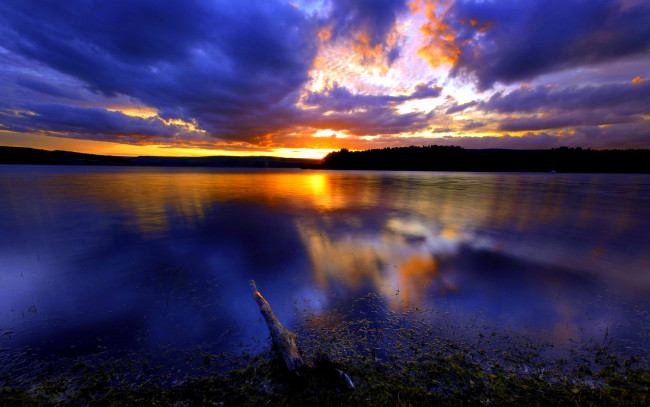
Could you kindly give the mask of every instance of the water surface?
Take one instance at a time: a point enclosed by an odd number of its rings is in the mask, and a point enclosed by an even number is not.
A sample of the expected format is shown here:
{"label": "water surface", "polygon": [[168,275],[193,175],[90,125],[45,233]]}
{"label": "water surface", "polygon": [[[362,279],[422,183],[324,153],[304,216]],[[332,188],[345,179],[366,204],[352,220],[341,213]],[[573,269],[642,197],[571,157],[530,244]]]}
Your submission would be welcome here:
{"label": "water surface", "polygon": [[650,298],[650,175],[355,172],[281,170],[77,167],[51,166],[0,166],[0,350],[5,356],[19,349],[40,360],[95,354],[201,348],[210,353],[266,347],[267,332],[251,295],[249,280],[253,279],[288,327],[295,329],[306,322],[296,308],[308,309],[314,315],[327,316],[337,302],[337,312],[371,292],[390,313],[424,308],[460,325],[479,322],[558,345],[617,340],[632,353],[648,347]]}

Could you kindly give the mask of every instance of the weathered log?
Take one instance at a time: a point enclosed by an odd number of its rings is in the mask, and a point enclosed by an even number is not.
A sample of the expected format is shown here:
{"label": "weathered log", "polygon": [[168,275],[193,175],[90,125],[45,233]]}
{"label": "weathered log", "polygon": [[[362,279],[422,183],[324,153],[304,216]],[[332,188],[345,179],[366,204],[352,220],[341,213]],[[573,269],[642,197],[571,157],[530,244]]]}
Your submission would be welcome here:
{"label": "weathered log", "polygon": [[292,332],[285,328],[275,314],[269,304],[258,290],[253,280],[251,280],[251,285],[254,290],[254,297],[265,320],[268,328],[271,334],[272,340],[278,355],[284,362],[289,371],[298,375],[305,365],[297,345],[297,336]]}

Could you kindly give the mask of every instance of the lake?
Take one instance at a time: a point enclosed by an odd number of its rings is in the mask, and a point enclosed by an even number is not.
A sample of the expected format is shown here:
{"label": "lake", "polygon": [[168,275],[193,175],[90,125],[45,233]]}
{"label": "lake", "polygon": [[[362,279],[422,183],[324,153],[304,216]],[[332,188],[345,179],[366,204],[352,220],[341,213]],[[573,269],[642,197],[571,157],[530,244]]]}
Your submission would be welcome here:
{"label": "lake", "polygon": [[[465,341],[480,340],[485,332],[510,333],[559,348],[581,344],[618,344],[623,353],[643,354],[650,344],[650,175],[396,172],[251,169],[18,166],[0,166],[0,347],[3,375],[11,375],[28,365],[102,355],[146,354],[159,361],[163,369],[178,369],[177,357],[167,357],[171,349],[180,355],[255,352],[268,346],[268,333],[253,299],[249,281],[253,280],[286,325],[307,345],[315,331],[328,332],[351,320],[377,321],[421,310],[420,330],[439,328],[438,335],[461,335]],[[368,312],[369,297],[382,313]]]}

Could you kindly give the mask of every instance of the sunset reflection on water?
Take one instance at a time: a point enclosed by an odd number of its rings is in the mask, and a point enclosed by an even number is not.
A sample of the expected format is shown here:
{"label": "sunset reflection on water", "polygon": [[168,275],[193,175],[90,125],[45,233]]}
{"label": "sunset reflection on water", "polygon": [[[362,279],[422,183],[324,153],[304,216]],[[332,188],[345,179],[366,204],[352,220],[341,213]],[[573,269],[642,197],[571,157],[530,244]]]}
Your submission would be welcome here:
{"label": "sunset reflection on water", "polygon": [[[635,307],[646,307],[650,284],[650,261],[645,241],[650,241],[650,177],[608,175],[491,174],[220,169],[108,168],[72,168],[12,167],[0,174],[1,204],[2,307],[5,326],[25,324],[53,342],[76,341],[95,325],[128,327],[134,338],[121,336],[121,341],[158,341],[189,344],[205,341],[214,331],[226,332],[239,325],[241,337],[264,335],[263,326],[240,324],[241,320],[258,320],[257,311],[249,297],[247,281],[253,277],[289,325],[301,322],[287,309],[293,298],[310,300],[316,313],[329,313],[332,293],[351,300],[372,291],[394,312],[416,307],[439,310],[474,318],[478,316],[561,343],[581,335],[594,336],[617,330],[623,335],[634,335],[641,327],[627,315]],[[21,318],[32,305],[40,312],[33,317],[70,321],[54,326]],[[168,327],[181,326],[190,319],[194,328],[176,331]],[[91,339],[112,333],[89,333]],[[77,313],[79,303],[90,311]]]}

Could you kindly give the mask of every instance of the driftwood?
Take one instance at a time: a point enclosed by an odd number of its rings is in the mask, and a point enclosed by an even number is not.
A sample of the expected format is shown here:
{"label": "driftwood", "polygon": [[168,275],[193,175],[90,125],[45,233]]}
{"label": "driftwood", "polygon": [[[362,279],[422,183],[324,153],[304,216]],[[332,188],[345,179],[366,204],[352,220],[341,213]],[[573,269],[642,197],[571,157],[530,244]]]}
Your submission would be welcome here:
{"label": "driftwood", "polygon": [[254,297],[265,320],[268,328],[271,334],[272,340],[278,355],[284,362],[289,371],[299,375],[304,365],[304,363],[297,344],[297,338],[295,334],[284,327],[271,308],[269,304],[258,290],[253,280],[251,280],[251,285],[254,290]]}
{"label": "driftwood", "polygon": [[304,362],[297,344],[297,336],[292,332],[285,328],[275,314],[269,304],[258,290],[253,280],[251,280],[251,285],[254,291],[254,297],[264,318],[271,335],[274,346],[277,354],[284,362],[289,372],[308,380],[317,381],[324,385],[328,384],[335,388],[352,389],[355,387],[352,381],[348,375],[339,369],[340,365],[331,361],[325,353],[318,356],[315,367],[307,366]]}

